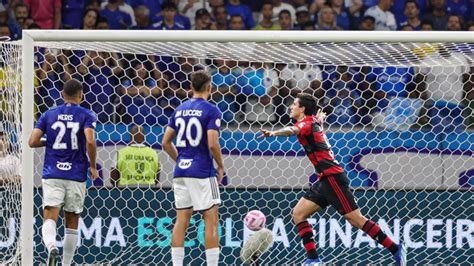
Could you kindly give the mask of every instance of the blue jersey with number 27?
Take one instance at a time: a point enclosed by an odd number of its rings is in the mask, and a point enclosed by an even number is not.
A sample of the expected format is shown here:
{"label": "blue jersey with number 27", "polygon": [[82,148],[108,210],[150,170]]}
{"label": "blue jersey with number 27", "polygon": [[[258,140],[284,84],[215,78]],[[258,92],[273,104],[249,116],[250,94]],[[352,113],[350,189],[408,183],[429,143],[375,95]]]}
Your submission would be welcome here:
{"label": "blue jersey with number 27", "polygon": [[86,139],[84,131],[87,128],[95,129],[97,117],[92,111],[74,104],[67,103],[49,110],[42,115],[38,121],[35,127],[41,130],[46,136],[46,150],[42,176],[45,179],[62,179],[82,182],[86,181],[89,163],[86,153]]}
{"label": "blue jersey with number 27", "polygon": [[181,105],[176,109],[167,125],[176,131],[176,147],[178,151],[178,156],[174,173],[175,178],[181,177],[204,178],[214,177],[216,174],[213,163],[213,158],[208,147],[207,130],[215,130],[219,131],[221,120],[221,113],[216,106],[201,98],[192,98]]}

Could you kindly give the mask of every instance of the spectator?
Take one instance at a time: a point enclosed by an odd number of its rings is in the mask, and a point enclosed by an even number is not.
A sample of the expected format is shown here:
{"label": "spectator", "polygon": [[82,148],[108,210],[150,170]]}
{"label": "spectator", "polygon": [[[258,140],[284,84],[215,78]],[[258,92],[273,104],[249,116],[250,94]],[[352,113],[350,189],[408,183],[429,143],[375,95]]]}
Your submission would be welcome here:
{"label": "spectator", "polygon": [[316,26],[315,25],[316,30],[340,30],[342,29],[337,26],[336,19],[336,15],[334,11],[331,7],[327,6],[325,6],[320,9],[320,11],[318,15],[318,22]]}
{"label": "spectator", "polygon": [[229,29],[228,24],[228,19],[227,21],[228,15],[227,10],[226,10],[224,5],[220,5],[222,6],[215,7],[213,10],[213,15],[215,19],[216,23],[216,29],[219,30],[225,30]]}
{"label": "spectator", "polygon": [[137,6],[134,10],[136,22],[136,25],[131,28],[133,29],[143,30],[148,29],[153,29],[153,27],[150,20],[150,11],[146,6],[140,5],[141,6]]}
{"label": "spectator", "polygon": [[[361,12],[364,6],[364,1],[362,0],[345,0],[344,2],[344,6],[348,9],[349,13],[355,20],[351,22],[353,23],[358,20],[361,16],[362,15]],[[372,6],[371,4],[370,8]]]}
{"label": "spectator", "polygon": [[240,0],[229,0],[229,1],[225,6],[228,13],[231,17],[234,15],[240,15],[242,18],[245,24],[245,29],[252,29],[255,25],[251,9],[246,5],[241,3]]}
{"label": "spectator", "polygon": [[301,26],[301,30],[306,31],[312,31],[316,30],[315,26],[312,22],[308,22],[306,23]]}
{"label": "spectator", "polygon": [[461,129],[463,125],[463,115],[465,116],[464,125],[468,126],[472,126],[472,111],[474,96],[472,84],[473,69],[467,57],[462,53],[448,50],[441,45],[436,53],[430,55],[423,59],[421,63],[424,67],[420,67],[417,79],[420,83],[420,89],[422,98],[426,100],[418,121],[419,125],[423,127],[432,127],[433,131]]}
{"label": "spectator", "polygon": [[[296,20],[296,12],[294,7],[290,4],[283,2],[281,1],[283,0],[271,0],[273,4],[273,15],[271,19],[275,24],[278,21],[278,17],[279,13],[283,10],[287,10],[290,12],[292,20]],[[261,21],[265,18],[263,18],[263,14],[261,14],[259,20],[260,21]]]}
{"label": "spectator", "polygon": [[101,30],[106,30],[110,29],[109,24],[107,18],[100,16],[97,19],[96,25],[96,29]]}
{"label": "spectator", "polygon": [[433,31],[433,25],[431,21],[426,19],[421,22],[421,26],[420,26],[421,31]]}
{"label": "spectator", "polygon": [[461,17],[457,15],[449,15],[447,25],[446,30],[451,31],[459,31],[463,30],[464,26],[463,25],[463,21]]}
{"label": "spectator", "polygon": [[88,0],[88,4],[86,5],[86,9],[95,9],[98,13],[102,9],[101,6],[102,0]]}
{"label": "spectator", "polygon": [[237,111],[239,107],[236,101],[236,96],[238,92],[235,86],[236,84],[236,77],[242,73],[234,73],[239,70],[236,67],[237,65],[235,61],[227,61],[216,59],[212,65],[211,71],[213,88],[217,90],[211,96],[213,100],[221,111],[222,112],[223,122],[228,123],[235,122],[234,116]]}
{"label": "spectator", "polygon": [[275,86],[278,81],[278,76],[276,76],[274,71],[271,70],[261,62],[253,62],[238,77],[236,83],[237,90],[239,91],[239,95],[241,99],[236,99],[241,106],[246,120],[251,123],[256,121],[266,123],[275,121],[274,106],[269,104],[273,95],[268,94]]}
{"label": "spectator", "polygon": [[161,10],[161,6],[164,2],[164,0],[127,0],[127,4],[128,2],[134,10],[139,6],[144,6],[148,8],[150,17],[150,22],[153,23],[157,22],[159,19]]}
{"label": "spectator", "polygon": [[335,13],[336,17],[336,23],[338,27],[344,30],[349,30],[351,22],[350,15],[349,11],[344,7],[344,0],[330,0],[330,6]]}
{"label": "spectator", "polygon": [[215,23],[212,22],[210,14],[207,10],[203,8],[196,11],[195,20],[195,30],[214,30],[217,28],[216,27]]}
{"label": "spectator", "polygon": [[406,24],[408,25],[401,26],[403,27],[399,30],[404,31],[414,31],[414,28],[410,25]]}
{"label": "spectator", "polygon": [[296,26],[293,28],[296,30],[301,30],[303,29],[303,25],[312,24],[310,25],[314,24],[311,22],[311,16],[307,9],[301,9],[303,10],[298,10],[296,13]]}
{"label": "spectator", "polygon": [[[123,0],[117,0],[119,10],[127,14],[131,19],[131,24],[128,26],[134,26],[136,25],[136,21],[134,15],[134,9],[128,4]],[[101,9],[103,9],[107,6],[107,2],[102,2],[101,7]]]}
{"label": "spectator", "polygon": [[235,14],[237,15],[232,15],[230,19],[230,24],[229,29],[232,30],[242,30],[246,29],[244,28],[245,26],[243,18],[241,15]]}
{"label": "spectator", "polygon": [[273,3],[270,1],[265,1],[262,6],[261,15],[262,13],[263,18],[262,20],[258,25],[253,28],[253,30],[281,30],[280,26],[272,21],[274,8],[273,7]]}
{"label": "spectator", "polygon": [[365,12],[365,16],[371,16],[375,18],[375,30],[396,30],[397,26],[394,14],[390,12],[390,9],[393,4],[393,0],[379,0],[379,2],[377,5],[370,8]]}
{"label": "spectator", "polygon": [[278,18],[279,18],[278,20],[281,30],[292,30],[293,26],[291,25],[293,25],[290,12],[287,10],[282,10],[279,15]]}
{"label": "spectator", "polygon": [[405,3],[404,13],[407,19],[408,20],[399,23],[399,27],[398,28],[399,30],[403,28],[405,26],[411,26],[412,29],[417,31],[421,30],[421,21],[419,17],[420,11],[419,6],[416,1],[417,0],[407,0]]}
{"label": "spectator", "polygon": [[40,53],[38,63],[39,61],[39,69],[36,70],[37,85],[35,89],[35,102],[40,113],[43,113],[53,107],[63,104],[63,100],[61,94],[62,87],[64,82],[70,79],[70,72],[68,68],[67,59],[56,49],[45,49],[42,57]]}
{"label": "spectator", "polygon": [[81,29],[96,29],[97,21],[98,16],[99,18],[99,13],[94,9],[87,9],[84,14],[84,16],[82,22]]}
{"label": "spectator", "polygon": [[360,22],[359,26],[359,30],[370,31],[376,30],[375,29],[375,18],[371,16],[365,16]]}
{"label": "spectator", "polygon": [[338,125],[351,127],[357,123],[357,119],[355,115],[358,103],[359,96],[356,92],[356,80],[353,76],[352,70],[345,66],[339,66],[333,70],[336,70],[328,77],[329,85],[326,91],[321,90],[323,89],[317,91],[316,95],[319,100],[319,104],[328,115],[327,122],[332,125]]}
{"label": "spectator", "polygon": [[59,29],[61,25],[61,0],[24,0],[24,4],[27,6],[31,13],[31,16],[35,22],[37,24],[43,29]]}
{"label": "spectator", "polygon": [[423,81],[423,98],[437,101],[441,100],[458,104],[462,101],[463,95],[463,88],[469,78],[470,65],[465,55],[458,52],[448,51],[445,47],[440,47],[436,53],[430,55],[423,59],[420,65],[424,66],[419,69],[421,83]]}
{"label": "spectator", "polygon": [[11,38],[11,33],[9,28],[7,24],[3,23],[1,24],[0,25],[0,37],[8,37],[8,40],[12,39]]}
{"label": "spectator", "polygon": [[86,6],[86,0],[62,0],[62,25],[64,29],[79,29],[85,25],[81,24],[81,23],[86,15],[85,15],[84,11]]}
{"label": "spectator", "polygon": [[21,38],[21,29],[20,25],[18,25],[15,19],[10,17],[10,16],[8,12],[2,4],[0,2],[0,24],[5,24],[9,27],[10,35],[10,39],[13,40],[17,40]]}
{"label": "spectator", "polygon": [[13,153],[9,151],[9,143],[8,139],[7,130],[3,128],[3,124],[0,128],[0,187],[5,186],[11,184],[17,185],[21,185],[20,168],[21,170],[21,162],[20,158]]}
{"label": "spectator", "polygon": [[153,28],[163,30],[183,30],[187,29],[184,23],[181,22],[176,19],[177,17],[177,7],[175,3],[170,1],[169,2],[165,2],[162,6],[162,13],[163,15],[157,22],[153,24]]}
{"label": "spectator", "polygon": [[26,5],[22,3],[20,3],[16,5],[14,9],[14,13],[17,24],[22,27],[25,21],[28,17],[28,9]]}
{"label": "spectator", "polygon": [[433,26],[433,30],[445,30],[447,25],[448,17],[448,15],[446,11],[446,4],[445,0],[428,0],[430,1],[430,5],[432,9],[430,13],[429,13],[423,18],[431,21]]}
{"label": "spectator", "polygon": [[[148,66],[137,60],[132,63],[133,71],[126,76],[131,78],[122,81],[122,86],[120,90],[121,95],[120,100],[121,106],[118,108],[120,111],[122,122],[128,123],[133,122],[133,123],[153,125],[158,123],[160,119],[165,119],[161,117],[162,111],[158,104],[159,97],[162,95],[162,90],[161,73],[155,73],[159,75],[154,77],[155,68],[150,71],[146,68],[154,65],[152,64],[147,64]],[[166,121],[162,120],[162,124]]]}
{"label": "spectator", "polygon": [[315,65],[303,64],[288,64],[282,71],[280,77],[281,80],[284,81],[284,86],[291,89],[291,95],[294,96],[299,93],[302,92],[308,93],[312,95],[315,95],[321,86],[322,76],[322,72],[320,68]]}
{"label": "spectator", "polygon": [[118,0],[108,0],[108,1],[105,6],[104,6],[100,12],[100,15],[106,18],[107,18],[109,28],[112,29],[125,29],[129,28],[132,24],[132,20],[130,15],[120,10],[120,1]]}
{"label": "spectator", "polygon": [[89,109],[93,110],[97,115],[99,122],[110,122],[113,117],[114,111],[113,105],[116,95],[116,88],[117,84],[116,77],[123,73],[122,63],[117,54],[104,52],[89,51],[86,56],[83,57],[81,63],[78,67],[78,72],[83,76],[84,82],[84,99],[83,104]]}
{"label": "spectator", "polygon": [[[421,14],[425,14],[427,9],[427,0],[418,0],[398,1],[394,0],[394,3],[391,9],[391,12],[395,14],[395,18],[397,22],[404,21],[407,19],[405,12],[406,6],[406,2],[410,2],[411,1],[415,2],[420,13]],[[420,19],[421,21],[421,16]]]}
{"label": "spectator", "polygon": [[207,11],[209,13],[210,9],[211,11],[211,6],[210,6],[208,1],[204,0],[180,0],[179,3],[178,7],[181,14],[187,17],[194,24],[190,26],[192,27],[196,26],[194,25],[196,18],[197,11],[203,9]]}
{"label": "spectator", "polygon": [[115,166],[111,171],[111,184],[114,186],[126,187],[133,186],[151,186],[158,185],[160,176],[160,167],[158,153],[153,149],[145,145],[145,131],[143,126],[134,125],[130,131],[131,139],[130,145],[117,151],[115,160]]}
{"label": "spectator", "polygon": [[470,10],[468,9],[472,9],[473,2],[468,0],[448,0],[447,3],[446,9],[447,13],[459,16],[462,18],[466,18],[467,17]]}

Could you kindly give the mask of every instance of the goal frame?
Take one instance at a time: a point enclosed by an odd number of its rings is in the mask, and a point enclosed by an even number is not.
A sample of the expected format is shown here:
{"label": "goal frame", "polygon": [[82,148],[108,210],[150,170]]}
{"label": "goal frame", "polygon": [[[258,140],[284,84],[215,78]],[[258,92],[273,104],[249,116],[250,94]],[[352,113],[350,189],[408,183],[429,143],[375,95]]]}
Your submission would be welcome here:
{"label": "goal frame", "polygon": [[428,31],[424,32],[409,32],[403,31],[399,32],[385,31],[314,31],[310,32],[292,31],[241,31],[237,32],[231,31],[157,31],[139,30],[135,31],[125,30],[23,30],[22,35],[22,135],[21,139],[22,155],[21,173],[22,177],[22,208],[20,226],[20,239],[21,261],[23,265],[33,265],[34,234],[33,197],[34,182],[33,178],[34,166],[34,152],[28,145],[28,138],[34,126],[34,47],[36,42],[60,41],[71,42],[77,41],[88,42],[98,42],[102,41],[117,42],[172,42],[176,41],[183,42],[318,42],[341,43],[378,43],[382,42],[395,43],[402,43],[421,42],[425,43],[448,42],[474,42],[474,35],[469,32],[449,32],[445,31],[435,32]]}

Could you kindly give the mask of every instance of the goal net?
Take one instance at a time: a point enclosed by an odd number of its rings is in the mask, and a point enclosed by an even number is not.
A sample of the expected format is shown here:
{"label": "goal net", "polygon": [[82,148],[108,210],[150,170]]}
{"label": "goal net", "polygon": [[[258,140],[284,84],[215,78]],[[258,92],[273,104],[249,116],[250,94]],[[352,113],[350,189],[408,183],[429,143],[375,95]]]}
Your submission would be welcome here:
{"label": "goal net", "polygon": [[[72,77],[83,82],[85,93],[82,105],[93,110],[98,115],[97,134],[100,179],[88,184],[88,194],[80,223],[80,239],[73,263],[84,264],[102,263],[123,264],[166,264],[171,261],[171,231],[175,217],[171,185],[174,164],[160,147],[164,130],[174,109],[189,97],[191,72],[204,68],[211,73],[213,89],[211,99],[222,112],[221,142],[229,184],[221,188],[220,227],[221,261],[226,264],[239,264],[240,247],[251,233],[243,224],[243,218],[249,210],[258,209],[266,215],[268,228],[273,232],[273,245],[261,258],[261,264],[292,264],[304,261],[305,253],[291,219],[291,210],[316,177],[314,169],[295,138],[256,139],[261,128],[276,129],[293,123],[288,116],[288,109],[297,93],[306,92],[315,95],[321,108],[328,113],[325,129],[336,158],[344,168],[363,214],[376,222],[397,242],[403,241],[408,245],[410,263],[474,263],[472,252],[474,245],[473,169],[474,117],[473,65],[472,43],[429,42],[266,42],[134,41],[133,33],[126,32],[131,41],[43,41],[34,43],[34,118],[54,106],[62,103],[60,92],[65,81]],[[394,263],[392,256],[363,232],[355,230],[333,208],[327,208],[308,219],[314,228],[317,249],[323,261],[333,263]],[[116,151],[131,144],[129,129],[135,124],[144,126],[146,134],[145,143],[158,151],[160,166],[160,181],[145,182],[145,178],[112,182],[111,173],[117,164]],[[44,151],[36,150],[33,162],[23,162],[23,167],[33,167],[34,177],[34,262],[44,262],[47,256],[41,240],[41,173]],[[204,225],[200,214],[194,214],[186,240],[185,264],[204,264]],[[0,231],[0,259],[15,254],[18,233],[8,234],[12,227],[2,220]],[[2,219],[7,221],[10,216],[18,223],[19,198],[10,198],[10,205],[2,204]],[[21,188],[17,182],[1,191],[10,197]],[[65,227],[59,221],[57,244],[60,248]],[[16,82],[5,90],[18,97],[19,86]],[[18,115],[10,118],[13,126],[20,127]]]}

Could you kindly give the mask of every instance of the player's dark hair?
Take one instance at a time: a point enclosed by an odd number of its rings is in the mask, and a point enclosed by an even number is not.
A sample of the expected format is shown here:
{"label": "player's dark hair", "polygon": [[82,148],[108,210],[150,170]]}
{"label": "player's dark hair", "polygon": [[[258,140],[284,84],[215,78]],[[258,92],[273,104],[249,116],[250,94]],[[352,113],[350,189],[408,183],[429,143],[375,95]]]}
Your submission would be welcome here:
{"label": "player's dark hair", "polygon": [[191,82],[193,89],[197,92],[201,92],[205,90],[207,85],[211,82],[211,77],[209,73],[207,71],[203,70],[200,70],[193,73],[192,72],[191,78]]}
{"label": "player's dark hair", "polygon": [[83,86],[82,85],[79,81],[75,79],[71,79],[65,83],[63,87],[63,91],[64,95],[70,97],[74,97],[80,92],[83,90]]}
{"label": "player's dark hair", "polygon": [[299,98],[299,103],[300,107],[305,107],[304,114],[307,115],[315,115],[318,108],[316,100],[313,96],[307,93],[299,93],[296,97],[298,100]]}

